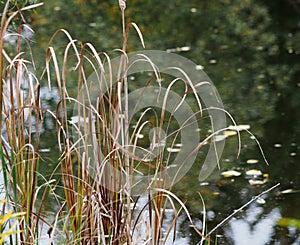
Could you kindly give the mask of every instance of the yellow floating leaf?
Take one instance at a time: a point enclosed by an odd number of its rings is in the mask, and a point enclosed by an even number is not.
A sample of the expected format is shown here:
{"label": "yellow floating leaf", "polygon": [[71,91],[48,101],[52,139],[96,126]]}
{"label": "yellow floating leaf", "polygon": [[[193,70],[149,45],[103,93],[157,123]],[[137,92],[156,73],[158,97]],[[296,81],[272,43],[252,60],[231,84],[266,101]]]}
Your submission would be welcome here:
{"label": "yellow floating leaf", "polygon": [[240,172],[233,170],[228,170],[230,171],[225,171],[221,173],[223,177],[227,178],[230,177],[234,177],[239,176],[242,174]]}
{"label": "yellow floating leaf", "polygon": [[251,170],[246,171],[246,175],[258,176],[262,175],[262,172],[259,170],[255,169],[251,169]]}
{"label": "yellow floating leaf", "polygon": [[258,84],[257,89],[260,90],[264,89],[264,86],[263,85],[259,85]]}
{"label": "yellow floating leaf", "polygon": [[277,222],[277,223],[279,226],[288,227],[294,227],[300,229],[300,220],[298,219],[288,218],[282,217],[284,218],[280,218]]}
{"label": "yellow floating leaf", "polygon": [[222,133],[227,136],[232,136],[237,134],[237,132],[235,132],[237,131],[227,130]]}
{"label": "yellow floating leaf", "polygon": [[248,164],[253,164],[258,163],[258,160],[256,159],[249,159],[245,162]]}

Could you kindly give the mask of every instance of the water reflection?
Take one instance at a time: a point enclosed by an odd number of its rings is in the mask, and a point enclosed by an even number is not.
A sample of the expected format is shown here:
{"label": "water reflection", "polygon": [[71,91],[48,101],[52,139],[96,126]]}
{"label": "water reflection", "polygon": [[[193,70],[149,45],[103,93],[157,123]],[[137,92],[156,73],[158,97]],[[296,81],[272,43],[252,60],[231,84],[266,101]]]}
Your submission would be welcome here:
{"label": "water reflection", "polygon": [[245,217],[241,218],[232,219],[229,223],[229,227],[225,231],[225,235],[236,245],[250,245],[254,240],[256,245],[263,245],[267,244],[275,233],[275,229],[276,223],[281,216],[279,208],[274,208],[269,214],[264,214],[264,210],[262,207],[255,205],[251,205],[246,212]]}
{"label": "water reflection", "polygon": [[[233,4],[203,1],[204,6],[198,1],[187,1],[183,6],[164,15],[160,15],[161,9],[168,12],[167,5],[159,9],[160,23],[149,21],[157,9],[152,7],[149,16],[135,5],[128,6],[137,23],[142,27],[148,46],[161,49],[174,45],[176,51],[187,51],[183,53],[200,64],[195,69],[204,70],[219,84],[218,89],[222,90],[222,100],[225,96],[226,105],[244,122],[250,123],[254,133],[264,138],[262,143],[267,157],[270,162],[270,168],[260,164],[262,171],[270,174],[269,182],[281,182],[282,189],[300,189],[299,174],[299,137],[300,133],[299,122],[299,85],[296,61],[298,65],[297,47],[289,44],[296,35],[296,28],[288,30],[286,20],[297,22],[295,12],[293,16],[290,9],[283,14],[283,8],[279,8],[276,1],[269,2],[274,24],[279,23],[282,28],[278,33],[288,33],[289,39],[285,40],[281,37],[284,47],[275,41],[275,29],[269,27],[271,20],[264,6],[251,5],[241,10],[243,15],[234,15]],[[56,29],[63,27],[68,29],[77,39],[91,41],[102,50],[110,50],[119,44],[120,37],[118,12],[107,0],[100,3],[93,1],[87,1],[79,6],[79,1],[48,1],[40,11],[40,15],[33,16],[33,29],[37,31],[34,37],[38,45],[46,47],[49,39]],[[224,226],[225,244],[265,244],[269,242],[273,244],[300,244],[299,230],[295,228],[282,228],[275,226],[279,217],[289,217],[300,218],[299,207],[299,193],[286,195],[282,195],[267,202],[264,208],[256,204],[245,210],[245,215],[231,220],[228,225]],[[208,229],[213,228],[227,213],[231,213],[234,207],[238,207],[252,196],[255,188],[242,178],[225,184],[217,170],[213,180],[214,185],[211,192],[200,191],[207,198],[206,203],[208,209],[216,215],[210,221]],[[51,116],[45,115],[43,134],[41,138],[41,147],[52,151],[43,154],[45,160],[40,167],[40,172],[48,176],[53,170],[49,164],[57,165],[57,143],[53,133],[55,129],[55,122]],[[197,170],[187,175],[179,184],[183,188],[175,193],[187,202],[196,222],[201,223],[201,202],[195,193],[199,192],[198,174]],[[243,148],[240,162],[234,161],[236,154],[236,144],[231,142],[224,159],[231,159],[220,166],[229,169],[242,166],[243,159],[259,158],[257,147],[253,147],[249,144]],[[194,236],[188,227],[188,222],[183,215],[177,224],[180,229],[177,240],[174,244],[194,244],[199,240],[199,236]],[[248,13],[254,12],[251,18],[258,16],[266,22],[259,20],[259,27],[263,25],[261,34],[251,40],[242,35],[257,33],[257,25],[243,31],[241,36],[237,33],[231,33],[238,25],[247,27]],[[59,94],[55,87],[50,93],[48,88],[41,86],[42,105],[48,109],[54,108],[58,102]],[[44,52],[39,49],[33,53],[38,57],[37,63],[42,70],[45,59]],[[292,64],[295,58],[296,62],[291,68],[287,63],[281,64],[281,59]],[[282,98],[274,111],[276,96]],[[144,10],[150,9],[146,7],[151,1],[142,4]],[[254,1],[241,1],[240,5],[252,3]],[[291,1],[277,1],[286,6]],[[169,20],[173,17],[180,18],[180,22]],[[9,39],[10,44],[15,44],[15,39]],[[162,0],[160,4],[173,5]],[[184,47],[186,41],[193,45]],[[276,20],[277,10],[280,21]],[[155,24],[155,28],[145,28]],[[286,48],[288,56],[282,51]],[[169,29],[176,33],[168,33]],[[221,229],[217,234],[223,234]],[[81,21],[74,21],[75,17]],[[151,35],[155,41],[151,42]],[[25,27],[25,32],[30,30]],[[107,23],[103,20],[112,21]],[[173,29],[172,23],[176,24]],[[268,123],[263,125],[269,119]]]}

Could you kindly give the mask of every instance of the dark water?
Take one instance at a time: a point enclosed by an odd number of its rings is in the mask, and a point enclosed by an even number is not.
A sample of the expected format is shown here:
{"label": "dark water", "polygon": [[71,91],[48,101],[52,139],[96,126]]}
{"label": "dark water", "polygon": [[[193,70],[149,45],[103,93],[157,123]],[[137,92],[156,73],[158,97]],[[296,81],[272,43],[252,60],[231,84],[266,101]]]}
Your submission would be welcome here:
{"label": "dark water", "polygon": [[[269,163],[269,167],[265,162],[257,144],[246,132],[242,132],[242,151],[237,160],[237,141],[235,136],[229,137],[220,163],[221,169],[217,169],[207,180],[199,183],[198,176],[202,162],[195,163],[189,173],[178,183],[172,189],[186,204],[198,228],[202,228],[202,205],[198,191],[203,196],[207,213],[207,231],[209,231],[234,211],[250,200],[279,182],[280,186],[254,202],[217,230],[210,238],[218,244],[258,245],[269,244],[300,244],[299,222],[300,218],[300,157],[300,115],[299,44],[298,40],[300,23],[299,14],[295,6],[299,7],[296,1],[280,1],[267,5],[253,1],[192,1],[188,3],[181,1],[150,1],[146,3],[139,1],[128,1],[128,12],[133,20],[140,24],[149,48],[164,50],[179,47],[190,46],[190,51],[178,53],[202,65],[215,84],[224,102],[225,108],[233,114],[239,124],[246,124],[251,126],[250,130],[257,136]],[[47,1],[45,6],[29,17],[36,32],[33,38],[35,42],[33,52],[39,64],[44,64],[45,57],[43,53],[49,39],[57,28],[67,28],[75,38],[94,43],[99,50],[110,50],[121,45],[120,38],[120,17],[118,7],[113,1],[82,1]],[[56,163],[56,139],[50,136],[55,134],[53,121],[49,119],[45,125],[40,147],[51,150],[43,155],[46,160],[41,166],[41,171],[49,171]],[[178,244],[195,244],[200,241],[199,237],[189,226],[188,220],[182,215],[178,230]],[[51,108],[55,104],[57,96],[55,89],[49,93],[43,87],[45,95],[53,94],[43,102]],[[228,170],[237,170],[241,176],[224,178],[221,173]],[[277,225],[282,218],[297,219],[298,225],[286,224]],[[137,48],[139,41],[132,33],[129,49]],[[254,177],[245,173],[253,169],[261,171],[264,176]],[[62,48],[66,40],[61,36],[56,43]],[[248,164],[247,160],[258,160],[253,164]],[[253,181],[264,181],[253,185]],[[164,9],[164,14],[160,14],[160,9]],[[225,15],[221,8],[225,8]],[[148,8],[153,11],[144,11]]]}
{"label": "dark water", "polygon": [[[230,214],[255,196],[277,183],[281,183],[279,187],[263,196],[258,201],[254,202],[233,218],[226,224],[219,229],[215,233],[218,244],[252,244],[253,240],[257,244],[299,244],[300,240],[300,232],[294,227],[284,227],[277,224],[281,218],[288,218],[299,219],[300,215],[299,207],[300,203],[299,184],[299,176],[300,172],[299,163],[299,126],[298,119],[287,124],[284,121],[289,120],[296,115],[287,113],[287,109],[292,111],[292,109],[281,104],[274,119],[264,125],[264,129],[267,134],[261,141],[264,150],[269,163],[269,167],[264,163],[256,147],[246,147],[238,161],[233,154],[224,159],[220,169],[235,169],[243,173],[241,176],[229,178],[220,177],[222,170],[216,171],[210,179],[205,183],[199,183],[195,174],[196,168],[183,180],[183,184],[179,184],[179,193],[185,193],[187,204],[193,212],[196,217],[201,221],[201,216],[199,212],[201,208],[199,197],[194,193],[199,192],[203,195],[208,213],[208,230],[215,226]],[[250,169],[258,169],[268,174],[268,182],[261,185],[250,185],[249,181],[252,177],[245,175],[245,172]],[[252,165],[246,163],[247,159],[253,159],[253,158],[261,160],[257,163]],[[283,125],[289,125],[288,132],[284,131]],[[193,233],[183,228],[188,236]],[[244,139],[244,144],[247,144],[247,139]],[[227,144],[235,143],[229,141]]]}

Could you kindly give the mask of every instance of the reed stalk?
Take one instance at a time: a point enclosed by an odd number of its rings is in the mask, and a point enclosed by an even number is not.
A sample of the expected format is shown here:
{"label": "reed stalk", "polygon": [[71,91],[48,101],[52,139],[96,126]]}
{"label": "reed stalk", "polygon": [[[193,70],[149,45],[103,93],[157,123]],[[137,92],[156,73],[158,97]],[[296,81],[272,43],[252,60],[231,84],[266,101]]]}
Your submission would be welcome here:
{"label": "reed stalk", "polygon": [[[4,44],[6,32],[13,19],[18,15],[22,16],[22,12],[41,6],[43,4],[32,4],[18,9],[17,2],[7,1],[4,8],[1,21],[0,44],[0,106],[1,110],[0,117],[1,124],[0,128],[1,134],[1,158],[2,168],[7,199],[7,208],[12,208],[16,214],[22,214],[15,224],[19,233],[13,237],[14,231],[10,236],[10,242],[14,241],[20,244],[33,244],[37,239],[39,232],[39,228],[40,214],[37,210],[37,188],[39,157],[38,153],[39,137],[40,111],[41,109],[40,104],[39,83],[29,68],[30,62],[23,57],[22,47],[22,27],[19,28],[19,33],[14,34],[18,37],[17,44],[16,53],[14,57],[10,57],[4,50]],[[15,4],[15,12],[10,4]],[[23,91],[25,86],[27,91]]]}

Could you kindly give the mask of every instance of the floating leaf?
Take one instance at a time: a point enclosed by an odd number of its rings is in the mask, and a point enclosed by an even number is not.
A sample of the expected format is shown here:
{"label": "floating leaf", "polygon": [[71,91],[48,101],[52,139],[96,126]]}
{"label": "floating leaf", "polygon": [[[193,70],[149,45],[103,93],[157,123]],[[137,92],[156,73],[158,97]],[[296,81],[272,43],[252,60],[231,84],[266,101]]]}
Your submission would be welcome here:
{"label": "floating leaf", "polygon": [[262,172],[259,170],[255,169],[251,169],[251,170],[246,171],[246,175],[258,176],[262,175]]}
{"label": "floating leaf", "polygon": [[259,198],[255,201],[260,204],[265,204],[266,202],[263,198]]}
{"label": "floating leaf", "polygon": [[46,153],[50,152],[52,150],[49,148],[42,148],[44,149],[39,149],[39,152]]}
{"label": "floating leaf", "polygon": [[222,133],[227,136],[232,136],[237,134],[237,132],[235,132],[237,131],[227,130]]}
{"label": "floating leaf", "polygon": [[296,193],[300,192],[300,190],[288,189],[282,191],[279,193],[283,194],[287,194]]}
{"label": "floating leaf", "polygon": [[230,177],[234,177],[239,176],[242,174],[239,172],[234,170],[231,170],[227,171],[220,173],[224,176],[223,177],[227,178]]}
{"label": "floating leaf", "polygon": [[250,125],[233,125],[235,126],[232,125],[228,127],[229,130],[233,130],[237,131],[248,130],[250,129]]}
{"label": "floating leaf", "polygon": [[203,70],[204,68],[204,66],[200,65],[196,65],[195,69],[198,70]]}
{"label": "floating leaf", "polygon": [[255,179],[250,179],[249,182],[250,185],[260,185],[264,184],[269,180],[265,179],[261,180]]}
{"label": "floating leaf", "polygon": [[167,169],[173,168],[177,168],[179,166],[176,164],[171,164],[167,166]]}
{"label": "floating leaf", "polygon": [[169,147],[168,146],[167,151],[171,153],[179,152],[182,150],[179,148],[173,148]]}
{"label": "floating leaf", "polygon": [[200,186],[208,186],[209,184],[209,182],[202,182],[201,181]]}
{"label": "floating leaf", "polygon": [[250,159],[245,162],[248,164],[253,164],[258,163],[258,160],[256,159]]}
{"label": "floating leaf", "polygon": [[138,132],[135,136],[137,137],[135,138],[142,139],[144,138],[144,135],[142,134],[138,134]]}
{"label": "floating leaf", "polygon": [[184,46],[179,48],[181,52],[182,51],[188,51],[192,48],[188,46]]}
{"label": "floating leaf", "polygon": [[217,135],[213,137],[213,139],[216,143],[217,142],[224,140],[229,136],[226,135]]}
{"label": "floating leaf", "polygon": [[294,227],[300,229],[300,220],[298,219],[288,218],[282,217],[284,218],[280,218],[277,222],[277,223],[279,226],[290,227]]}

